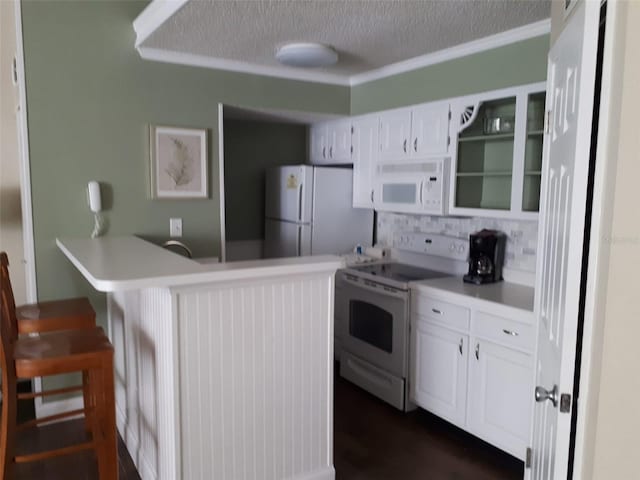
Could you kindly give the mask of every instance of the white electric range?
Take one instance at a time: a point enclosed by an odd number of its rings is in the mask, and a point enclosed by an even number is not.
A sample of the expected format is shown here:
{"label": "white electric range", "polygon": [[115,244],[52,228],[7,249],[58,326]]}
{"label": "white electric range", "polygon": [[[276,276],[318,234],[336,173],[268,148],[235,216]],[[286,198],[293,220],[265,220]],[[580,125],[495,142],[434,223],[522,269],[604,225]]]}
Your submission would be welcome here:
{"label": "white electric range", "polygon": [[[458,273],[458,267],[467,261],[469,240],[441,235],[412,232],[398,234],[393,242],[399,257],[403,258],[402,252],[408,252],[406,256],[413,264],[395,261],[359,266],[352,266],[338,271],[336,278],[335,317],[337,343],[340,347],[340,375],[404,412],[414,408],[408,399],[410,312],[410,282],[444,277]],[[432,264],[434,268],[426,268]]]}

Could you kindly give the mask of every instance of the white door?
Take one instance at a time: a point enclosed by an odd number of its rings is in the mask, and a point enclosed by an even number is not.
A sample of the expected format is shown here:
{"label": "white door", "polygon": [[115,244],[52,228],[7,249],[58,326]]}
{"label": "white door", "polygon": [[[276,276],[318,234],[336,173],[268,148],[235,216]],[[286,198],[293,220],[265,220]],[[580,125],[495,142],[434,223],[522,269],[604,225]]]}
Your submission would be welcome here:
{"label": "white door", "polygon": [[450,110],[448,102],[439,102],[424,105],[413,109],[412,120],[412,139],[410,147],[412,156],[417,157],[440,155],[444,155],[447,153],[449,144],[449,122],[450,118],[449,114]]}
{"label": "white door", "polygon": [[352,128],[351,124],[351,120],[340,120],[342,121],[331,122],[329,125],[329,163],[335,164],[338,163],[351,163]]}
{"label": "white door", "polygon": [[468,426],[473,433],[519,458],[524,460],[530,432],[533,359],[531,354],[518,351],[483,340],[475,340],[472,344],[472,352],[469,373],[469,387]]}
{"label": "white door", "polygon": [[577,1],[549,55],[547,94],[548,127],[545,137],[542,192],[541,197],[538,270],[535,307],[539,331],[535,372],[536,398],[533,417],[531,475],[533,479],[565,479],[567,475],[571,423],[570,402],[562,402],[572,394],[579,304],[587,190],[600,1]]}
{"label": "white door", "polygon": [[311,164],[324,164],[329,163],[328,140],[328,135],[329,131],[326,123],[312,125],[309,129],[309,153]]}
{"label": "white door", "polygon": [[353,134],[352,138],[353,150],[353,207],[372,208],[374,195],[373,188],[373,182],[375,165],[375,161],[377,157],[378,120],[378,116],[374,116],[353,120]]}
{"label": "white door", "polygon": [[463,426],[465,422],[465,415],[467,384],[467,362],[468,336],[457,332],[418,320],[412,324],[412,358],[411,365],[415,365],[410,386],[410,398],[419,406],[459,426]]}
{"label": "white door", "polygon": [[407,157],[409,153],[411,130],[411,109],[406,108],[398,110],[388,111],[380,113],[379,130],[379,139],[380,147],[379,152],[381,160],[399,160]]}

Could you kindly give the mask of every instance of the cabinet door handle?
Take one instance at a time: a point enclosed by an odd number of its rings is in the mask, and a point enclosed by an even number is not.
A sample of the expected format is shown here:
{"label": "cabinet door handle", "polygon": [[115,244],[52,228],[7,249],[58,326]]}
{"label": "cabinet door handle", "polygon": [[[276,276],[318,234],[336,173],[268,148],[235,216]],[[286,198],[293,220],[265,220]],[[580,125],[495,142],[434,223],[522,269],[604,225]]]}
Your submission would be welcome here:
{"label": "cabinet door handle", "polygon": [[407,151],[407,139],[405,139],[403,143],[403,150],[405,154]]}
{"label": "cabinet door handle", "polygon": [[330,158],[334,158],[332,156],[333,149],[332,145],[329,150],[329,154]]}
{"label": "cabinet door handle", "polygon": [[414,151],[417,152],[417,146],[418,140],[417,136],[414,140]]}
{"label": "cabinet door handle", "polygon": [[461,356],[463,353],[463,338],[461,338],[459,344],[459,352]]}
{"label": "cabinet door handle", "polygon": [[372,205],[374,202],[374,191],[372,188],[370,196],[371,200]]}
{"label": "cabinet door handle", "polygon": [[327,147],[323,146],[322,153],[323,158],[326,158],[326,148]]}
{"label": "cabinet door handle", "polygon": [[508,335],[513,336],[517,336],[520,334],[517,332],[505,329],[503,329],[503,332]]}
{"label": "cabinet door handle", "polygon": [[438,314],[438,315],[442,315],[442,312],[440,310],[433,308],[432,307],[432,312]]}
{"label": "cabinet door handle", "polygon": [[479,359],[479,343],[476,344],[475,352],[475,356],[478,361]]}

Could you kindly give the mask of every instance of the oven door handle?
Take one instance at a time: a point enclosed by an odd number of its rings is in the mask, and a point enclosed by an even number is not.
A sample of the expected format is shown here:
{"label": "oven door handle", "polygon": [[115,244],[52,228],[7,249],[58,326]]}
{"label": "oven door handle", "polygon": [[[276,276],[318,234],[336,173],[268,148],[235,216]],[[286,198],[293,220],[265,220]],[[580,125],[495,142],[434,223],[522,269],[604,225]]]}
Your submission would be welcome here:
{"label": "oven door handle", "polygon": [[408,291],[401,290],[390,286],[386,286],[375,282],[348,274],[344,273],[342,276],[344,283],[349,286],[359,288],[382,295],[395,297],[403,299],[408,299]]}

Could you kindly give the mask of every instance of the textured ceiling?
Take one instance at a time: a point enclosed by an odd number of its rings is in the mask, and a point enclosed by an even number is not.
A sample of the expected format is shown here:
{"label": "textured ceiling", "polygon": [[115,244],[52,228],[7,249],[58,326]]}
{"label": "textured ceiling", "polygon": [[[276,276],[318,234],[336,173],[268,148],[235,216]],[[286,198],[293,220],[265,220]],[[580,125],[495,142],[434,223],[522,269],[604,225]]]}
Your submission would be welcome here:
{"label": "textured ceiling", "polygon": [[[318,71],[347,76],[353,75],[447,48],[548,18],[550,13],[550,0],[259,0],[191,0],[151,34],[140,46],[271,67],[279,66],[274,57],[275,49],[284,43],[298,41],[327,43],[339,52],[340,58],[338,64]],[[280,67],[285,71],[291,67]]]}

